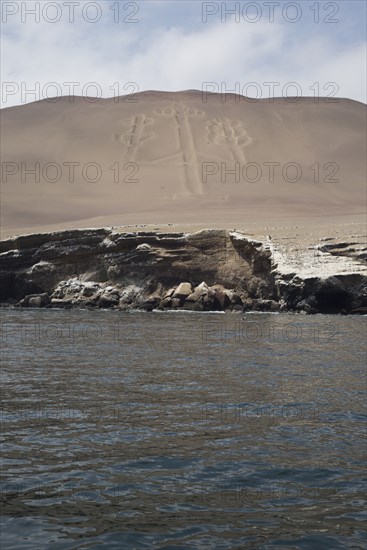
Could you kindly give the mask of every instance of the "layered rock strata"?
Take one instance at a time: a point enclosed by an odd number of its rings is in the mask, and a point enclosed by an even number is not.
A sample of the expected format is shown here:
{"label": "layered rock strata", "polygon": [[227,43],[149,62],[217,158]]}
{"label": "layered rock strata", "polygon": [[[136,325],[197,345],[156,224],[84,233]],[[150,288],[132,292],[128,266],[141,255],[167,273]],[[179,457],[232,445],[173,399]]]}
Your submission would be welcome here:
{"label": "layered rock strata", "polygon": [[269,239],[262,242],[237,231],[205,230],[194,233],[124,232],[111,228],[73,230],[22,236],[0,242],[1,278],[1,304],[28,307],[66,308],[112,308],[126,310],[182,309],[196,311],[294,311],[312,313],[367,313],[367,293],[366,248],[348,243],[319,243],[293,258],[291,254],[286,254]]}

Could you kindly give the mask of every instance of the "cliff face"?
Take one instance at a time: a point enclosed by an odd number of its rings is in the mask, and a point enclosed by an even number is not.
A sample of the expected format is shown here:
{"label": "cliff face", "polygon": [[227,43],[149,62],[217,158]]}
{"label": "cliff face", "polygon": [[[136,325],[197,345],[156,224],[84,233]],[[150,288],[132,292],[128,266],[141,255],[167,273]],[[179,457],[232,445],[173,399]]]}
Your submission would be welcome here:
{"label": "cliff face", "polygon": [[[364,252],[349,245],[328,249],[328,244],[318,248],[325,261],[322,269],[305,271],[305,262],[301,267],[293,266],[291,259],[284,259],[270,241],[260,242],[241,233],[222,230],[206,230],[195,233],[166,233],[148,232],[126,233],[111,229],[74,230],[45,234],[37,234],[19,237],[0,242],[1,276],[1,303],[32,307],[94,307],[151,310],[155,308],[204,310],[261,310],[265,311],[292,310],[309,312],[367,312],[366,272],[362,265]],[[335,255],[342,263],[335,267]]]}

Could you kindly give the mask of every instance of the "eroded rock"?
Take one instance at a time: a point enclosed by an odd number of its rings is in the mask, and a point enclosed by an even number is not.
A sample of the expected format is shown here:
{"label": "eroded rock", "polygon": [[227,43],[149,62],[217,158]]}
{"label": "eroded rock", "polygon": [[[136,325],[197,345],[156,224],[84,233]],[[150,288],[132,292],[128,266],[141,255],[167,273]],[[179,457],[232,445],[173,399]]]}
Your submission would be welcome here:
{"label": "eroded rock", "polygon": [[50,297],[47,293],[43,293],[41,294],[33,294],[25,296],[19,303],[20,306],[23,307],[39,308],[44,307],[50,304],[51,300],[50,301]]}
{"label": "eroded rock", "polygon": [[[291,311],[337,313],[362,312],[367,307],[366,272],[362,267],[363,251],[353,243],[322,244],[316,252],[322,255],[323,262],[318,264],[319,272],[311,265],[306,250],[301,267],[291,259],[286,265],[284,255],[280,255],[270,241],[264,243],[237,231],[205,230],[193,234],[148,232],[126,233],[108,229],[61,231],[49,234],[29,235],[0,242],[1,269],[0,274],[2,304],[17,303],[25,307],[99,307],[129,309],[182,308],[196,311],[225,310]],[[338,273],[332,270],[338,265]],[[332,263],[325,261],[330,256]]]}
{"label": "eroded rock", "polygon": [[192,287],[191,283],[185,282],[183,282],[179,284],[179,285],[176,289],[173,294],[173,299],[178,299],[182,301],[184,301],[192,292]]}

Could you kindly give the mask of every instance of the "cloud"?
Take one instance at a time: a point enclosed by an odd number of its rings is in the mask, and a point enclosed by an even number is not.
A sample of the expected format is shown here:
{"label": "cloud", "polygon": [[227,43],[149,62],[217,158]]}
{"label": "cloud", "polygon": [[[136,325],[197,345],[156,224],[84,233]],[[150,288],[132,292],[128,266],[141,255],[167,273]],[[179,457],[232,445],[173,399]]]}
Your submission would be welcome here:
{"label": "cloud", "polygon": [[[63,94],[69,93],[65,82],[79,83],[74,89],[76,95],[82,95],[84,86],[91,82],[97,82],[103,97],[111,97],[118,86],[120,95],[133,90],[124,88],[127,82],[136,82],[135,90],[157,89],[171,91],[185,89],[201,89],[204,82],[224,83],[229,91],[240,82],[240,92],[246,92],[246,83],[258,82],[264,98],[269,89],[264,82],[279,82],[276,95],[281,95],[284,84],[297,81],[303,95],[313,95],[311,88],[315,82],[319,83],[320,95],[327,95],[333,88],[323,88],[330,82],[336,82],[339,97],[348,97],[366,102],[365,78],[366,44],[361,42],[344,44],[337,40],[338,33],[311,31],[305,27],[296,28],[283,21],[272,23],[262,20],[255,24],[243,25],[230,20],[224,24],[217,19],[207,24],[196,24],[192,30],[181,21],[166,27],[160,15],[152,21],[152,13],[162,14],[162,3],[156,2],[150,7],[148,27],[140,13],[141,22],[137,24],[114,24],[111,10],[96,24],[77,19],[71,24],[64,18],[53,25],[45,21],[21,23],[19,18],[3,25],[2,48],[2,74],[3,86],[2,103],[3,107],[44,98],[46,94],[55,96],[58,92],[46,83],[57,82]],[[25,92],[31,89],[38,89],[39,97]],[[9,83],[14,83],[13,94],[3,94],[12,87]],[[92,91],[97,96],[99,91],[91,87],[84,90]],[[126,10],[124,17],[131,15]]]}

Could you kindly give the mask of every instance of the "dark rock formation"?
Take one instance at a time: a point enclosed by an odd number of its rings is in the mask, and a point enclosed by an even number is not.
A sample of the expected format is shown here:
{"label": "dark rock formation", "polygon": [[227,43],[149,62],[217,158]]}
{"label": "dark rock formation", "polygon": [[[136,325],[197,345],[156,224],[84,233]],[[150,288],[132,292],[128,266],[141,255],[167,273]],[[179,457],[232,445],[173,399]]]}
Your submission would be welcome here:
{"label": "dark rock formation", "polygon": [[287,304],[287,309],[299,311],[304,311],[307,313],[358,313],[357,309],[367,307],[367,276],[360,273],[354,274],[343,274],[335,276],[306,279],[302,280],[296,277],[291,280],[281,280],[277,282],[279,300]]}
{"label": "dark rock formation", "polygon": [[[1,303],[28,307],[88,307],[153,310],[181,308],[196,311],[250,311],[291,311],[338,313],[364,313],[367,307],[366,275],[362,273],[336,274],[320,273],[316,276],[302,277],[294,273],[285,273],[275,264],[270,247],[240,233],[221,230],[206,230],[191,234],[146,232],[124,233],[108,229],[89,229],[23,236],[0,242],[0,260]],[[351,247],[342,246],[343,255],[351,255]],[[362,252],[358,249],[358,259],[362,260]]]}

